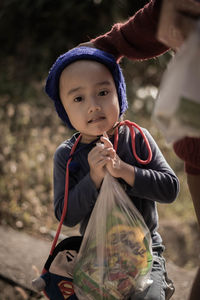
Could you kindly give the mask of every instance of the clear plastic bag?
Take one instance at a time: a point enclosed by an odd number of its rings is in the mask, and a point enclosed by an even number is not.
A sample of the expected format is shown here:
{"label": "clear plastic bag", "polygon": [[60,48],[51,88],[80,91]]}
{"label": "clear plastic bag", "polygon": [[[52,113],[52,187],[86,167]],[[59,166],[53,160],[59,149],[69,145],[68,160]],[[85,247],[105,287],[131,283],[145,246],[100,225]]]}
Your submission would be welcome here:
{"label": "clear plastic bag", "polygon": [[74,286],[76,294],[79,300],[92,299],[98,300],[103,299],[111,300],[120,299],[128,299],[132,294],[143,290],[153,282],[150,279],[150,275],[152,264],[151,237],[148,229],[141,215],[131,201],[119,183],[110,175],[106,173],[101,189],[100,193],[90,218],[77,259],[74,271]]}
{"label": "clear plastic bag", "polygon": [[198,21],[196,29],[192,33],[180,49],[171,60],[163,76],[153,114],[153,118],[165,136],[167,142],[172,143],[186,136],[193,137],[200,137],[200,21]]}

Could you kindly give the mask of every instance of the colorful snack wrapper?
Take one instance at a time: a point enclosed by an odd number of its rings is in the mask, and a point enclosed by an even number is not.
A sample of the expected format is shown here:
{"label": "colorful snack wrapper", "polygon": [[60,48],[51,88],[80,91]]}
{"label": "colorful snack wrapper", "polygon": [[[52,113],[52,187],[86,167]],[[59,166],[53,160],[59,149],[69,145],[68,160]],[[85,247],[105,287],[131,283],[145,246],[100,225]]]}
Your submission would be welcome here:
{"label": "colorful snack wrapper", "polygon": [[142,217],[117,181],[111,176],[107,174],[102,185],[100,193],[90,218],[83,240],[77,259],[74,272],[74,281],[75,293],[79,299],[93,299],[98,300],[105,299],[109,300],[126,299],[133,293],[144,289],[152,283],[150,279],[150,274],[152,263],[151,240],[149,231]]}

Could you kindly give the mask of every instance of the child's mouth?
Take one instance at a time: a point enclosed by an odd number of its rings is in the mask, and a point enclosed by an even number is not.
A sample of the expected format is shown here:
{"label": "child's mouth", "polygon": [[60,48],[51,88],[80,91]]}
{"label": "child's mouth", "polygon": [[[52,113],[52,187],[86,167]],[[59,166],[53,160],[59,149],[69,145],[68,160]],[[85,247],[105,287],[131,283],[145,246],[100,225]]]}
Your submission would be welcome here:
{"label": "child's mouth", "polygon": [[93,118],[87,122],[90,124],[93,123],[97,123],[102,121],[105,120],[105,117],[101,116],[102,117],[97,117]]}

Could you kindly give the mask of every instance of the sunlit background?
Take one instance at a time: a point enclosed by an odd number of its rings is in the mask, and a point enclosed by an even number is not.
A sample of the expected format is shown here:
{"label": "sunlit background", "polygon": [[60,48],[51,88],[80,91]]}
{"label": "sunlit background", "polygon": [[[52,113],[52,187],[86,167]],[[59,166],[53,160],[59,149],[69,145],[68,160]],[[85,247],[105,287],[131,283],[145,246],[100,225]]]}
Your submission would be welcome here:
{"label": "sunlit background", "polygon": [[[22,230],[34,235],[50,238],[50,233],[57,228],[58,223],[54,216],[53,209],[52,177],[53,157],[55,150],[60,143],[72,134],[61,122],[54,110],[53,104],[44,93],[44,85],[50,66],[59,55],[71,48],[110,29],[115,22],[124,21],[148,1],[138,0],[83,0],[60,0],[56,1],[46,0],[2,0],[0,6],[0,38],[1,42],[0,53],[0,183],[0,221],[2,225],[8,225],[18,230]],[[181,189],[178,199],[171,205],[158,205],[160,217],[160,228],[166,247],[166,255],[179,266],[190,268],[196,266],[198,257],[193,255],[192,249],[196,248],[196,253],[200,252],[196,243],[198,238],[196,222],[192,202],[187,187],[183,163],[175,155],[171,146],[166,144],[162,134],[152,121],[151,117],[162,75],[173,53],[170,52],[155,59],[141,62],[133,62],[123,59],[121,63],[127,83],[127,90],[129,102],[129,109],[125,117],[148,129],[160,147],[167,160],[180,179]],[[65,233],[70,234],[70,229],[64,229]]]}

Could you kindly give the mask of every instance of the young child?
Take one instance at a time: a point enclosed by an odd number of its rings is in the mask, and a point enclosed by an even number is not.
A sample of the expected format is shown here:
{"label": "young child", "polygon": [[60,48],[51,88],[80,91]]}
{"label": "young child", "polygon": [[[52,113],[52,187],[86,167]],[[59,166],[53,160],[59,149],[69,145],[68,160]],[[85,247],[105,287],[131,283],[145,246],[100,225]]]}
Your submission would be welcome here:
{"label": "young child", "polygon": [[[113,148],[114,133],[124,113],[127,109],[126,87],[122,72],[114,57],[107,53],[97,49],[88,47],[79,47],[69,51],[59,57],[50,70],[46,85],[46,92],[54,102],[57,113],[67,126],[77,131],[71,138],[65,141],[57,148],[54,159],[54,202],[56,218],[60,219],[62,213],[64,200],[66,167],[70,151],[80,134],[82,137],[76,148],[72,161],[69,167],[69,188],[67,212],[64,222],[66,226],[74,226],[80,223],[80,231],[83,236],[100,189],[101,184],[107,171],[120,182],[128,195],[142,215],[150,231],[152,239],[152,248],[154,259],[151,275],[154,283],[144,291],[131,297],[136,300],[141,299],[169,299],[174,290],[172,282],[167,277],[165,267],[165,261],[162,255],[164,249],[160,235],[157,231],[158,225],[158,217],[156,202],[169,203],[175,200],[179,189],[178,179],[166,161],[149,132],[143,128],[150,145],[152,153],[152,159],[146,166],[137,161],[132,152],[132,142],[129,128],[124,125],[119,128],[119,135],[117,153]],[[143,138],[139,131],[135,128],[135,139],[136,153],[141,159],[145,160],[149,154]],[[97,143],[101,142],[105,147],[98,147]]]}

